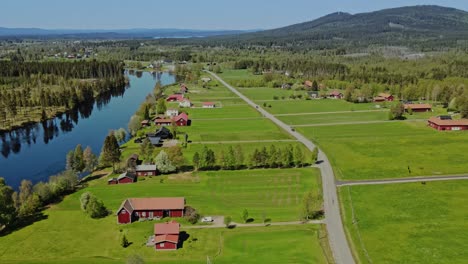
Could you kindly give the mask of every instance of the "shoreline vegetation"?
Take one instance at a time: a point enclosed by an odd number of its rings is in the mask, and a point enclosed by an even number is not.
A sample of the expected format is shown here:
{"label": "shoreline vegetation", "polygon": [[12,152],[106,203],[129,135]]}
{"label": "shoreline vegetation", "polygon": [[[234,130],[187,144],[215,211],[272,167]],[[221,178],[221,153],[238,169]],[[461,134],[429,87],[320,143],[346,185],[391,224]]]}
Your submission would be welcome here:
{"label": "shoreline vegetation", "polygon": [[103,62],[99,61],[84,61],[66,62],[60,61],[26,62],[19,60],[17,61],[0,61],[0,118],[0,132],[7,132],[33,124],[46,121],[94,103],[101,100],[105,100],[111,95],[123,93],[128,82],[124,75],[124,67],[123,63],[116,61]]}

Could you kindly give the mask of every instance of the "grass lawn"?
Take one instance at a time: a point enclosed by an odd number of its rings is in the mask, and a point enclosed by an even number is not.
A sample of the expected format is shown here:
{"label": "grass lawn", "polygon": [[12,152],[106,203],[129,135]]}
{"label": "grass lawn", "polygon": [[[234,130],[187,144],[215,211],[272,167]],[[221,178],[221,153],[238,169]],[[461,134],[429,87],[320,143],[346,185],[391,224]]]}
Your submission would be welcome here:
{"label": "grass lawn", "polygon": [[258,118],[262,116],[252,108],[245,104],[233,105],[224,105],[224,102],[220,102],[222,103],[221,107],[213,108],[191,108],[183,109],[183,111],[187,111],[190,117],[193,121],[194,126],[198,121],[195,119],[218,119],[241,118]]}
{"label": "grass lawn", "polygon": [[347,122],[375,121],[384,121],[388,120],[388,111],[374,111],[372,112],[355,112],[324,114],[293,115],[291,116],[278,116],[277,118],[287,124],[292,125],[320,124],[334,123]]}
{"label": "grass lawn", "polygon": [[262,79],[264,77],[261,75],[253,75],[251,71],[247,69],[243,70],[239,70],[223,69],[223,71],[221,74],[217,74],[224,80],[228,82],[240,80]]}
{"label": "grass lawn", "polygon": [[[263,214],[273,222],[297,220],[303,196],[308,190],[319,190],[319,173],[315,168],[300,169],[231,171],[205,172],[148,178],[135,184],[108,186],[105,178],[91,182],[89,187],[67,197],[60,203],[45,211],[46,220],[42,220],[6,236],[0,238],[0,263],[121,263],[128,255],[137,253],[149,261],[161,263],[199,263],[205,261],[207,255],[222,263],[245,262],[263,260],[267,262],[278,260],[288,261],[299,260],[304,263],[326,263],[318,243],[317,230],[318,226],[299,226],[226,229],[208,229],[204,230],[184,229],[190,236],[181,250],[170,252],[157,252],[142,245],[152,232],[154,222],[140,222],[127,225],[118,225],[114,214],[103,219],[95,220],[86,217],[79,208],[79,197],[85,191],[89,191],[102,199],[106,206],[114,212],[126,197],[171,196],[185,196],[188,205],[194,206],[204,215],[231,215],[234,221],[240,222],[242,210],[248,209],[250,217],[254,218],[254,222],[262,222]],[[128,249],[122,249],[119,244],[119,239],[124,232],[132,244]],[[295,246],[284,249],[284,244],[295,244]],[[281,254],[270,254],[278,250],[283,247]]]}
{"label": "grass lawn", "polygon": [[[372,124],[325,126],[321,127],[297,127],[298,131],[319,144],[327,154],[334,167],[337,177],[341,179],[354,180],[405,177],[425,175],[447,174],[468,173],[468,168],[465,163],[468,158],[468,134],[462,131],[440,132],[427,127],[425,122],[416,121],[412,122],[399,122]],[[407,171],[409,166],[411,173]]]}
{"label": "grass lawn", "polygon": [[307,95],[306,91],[283,90],[283,89],[278,88],[258,87],[253,87],[251,88],[238,88],[239,91],[254,101],[269,100],[274,100],[273,96],[277,96],[280,100],[284,95],[285,99],[288,99],[290,95],[302,95],[305,99]]}
{"label": "grass lawn", "polygon": [[[412,183],[389,185],[340,187],[340,196],[344,205],[344,218],[347,231],[351,237],[357,253],[362,263],[405,263],[446,264],[466,263],[468,256],[466,248],[468,241],[468,199],[466,195],[468,191],[468,181],[449,181],[445,182],[428,182],[424,185],[420,183]],[[368,258],[364,250],[367,250]]]}
{"label": "grass lawn", "polygon": [[304,113],[331,112],[344,111],[367,110],[375,110],[375,105],[371,103],[354,104],[343,100],[323,99],[311,100],[299,99],[295,100],[288,100],[280,101],[282,100],[267,102],[267,104],[273,107],[264,108],[268,111],[273,114],[281,114]]}

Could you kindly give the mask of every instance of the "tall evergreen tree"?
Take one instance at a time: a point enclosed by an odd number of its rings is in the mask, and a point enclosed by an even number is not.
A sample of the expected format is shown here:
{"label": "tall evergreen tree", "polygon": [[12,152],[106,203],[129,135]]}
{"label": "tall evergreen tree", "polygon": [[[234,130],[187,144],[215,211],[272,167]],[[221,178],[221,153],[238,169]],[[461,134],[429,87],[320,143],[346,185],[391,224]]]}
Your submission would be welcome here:
{"label": "tall evergreen tree", "polygon": [[113,170],[114,172],[115,170],[115,164],[120,161],[121,152],[117,141],[113,133],[110,133],[105,139],[102,149],[100,157],[101,162],[105,165],[107,165],[112,164]]}
{"label": "tall evergreen tree", "polygon": [[73,164],[72,169],[76,172],[80,173],[84,171],[86,165],[83,158],[83,151],[81,145],[82,144],[78,144],[75,149],[74,151],[73,160]]}

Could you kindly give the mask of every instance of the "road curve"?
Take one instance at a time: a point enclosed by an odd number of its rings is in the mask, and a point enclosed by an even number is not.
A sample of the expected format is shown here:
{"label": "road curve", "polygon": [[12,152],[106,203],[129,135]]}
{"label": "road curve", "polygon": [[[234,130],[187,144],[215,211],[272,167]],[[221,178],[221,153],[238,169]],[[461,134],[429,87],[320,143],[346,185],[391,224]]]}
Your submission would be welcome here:
{"label": "road curve", "polygon": [[[355,262],[345,234],[341,217],[334,174],[329,161],[325,154],[320,149],[318,158],[321,162],[316,166],[320,169],[321,173],[323,188],[323,193],[325,216],[325,222],[328,234],[330,246],[332,250],[335,261],[338,264],[354,264]],[[273,115],[269,113],[245,96],[214,73],[207,71],[210,74],[230,90],[250,105],[256,109],[262,114],[306,146],[311,152],[316,146],[301,134],[291,130],[291,127],[278,119]]]}
{"label": "road curve", "polygon": [[435,181],[440,181],[463,180],[468,180],[468,175],[444,175],[440,176],[426,176],[406,178],[391,179],[373,180],[350,181],[337,181],[337,186],[349,186],[370,185],[393,184],[404,183],[426,182]]}

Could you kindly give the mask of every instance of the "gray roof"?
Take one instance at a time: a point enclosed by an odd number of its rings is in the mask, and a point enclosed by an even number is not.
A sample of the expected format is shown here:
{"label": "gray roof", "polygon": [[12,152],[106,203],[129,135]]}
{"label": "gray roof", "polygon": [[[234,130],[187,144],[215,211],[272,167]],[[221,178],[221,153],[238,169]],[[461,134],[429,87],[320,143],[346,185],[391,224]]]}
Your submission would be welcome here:
{"label": "gray roof", "polygon": [[155,171],[156,169],[156,165],[137,165],[136,167],[136,171]]}
{"label": "gray roof", "polygon": [[135,179],[135,174],[128,172],[124,172],[126,173],[122,173],[117,179],[118,180],[120,180],[127,177],[133,179]]}
{"label": "gray roof", "polygon": [[159,137],[148,137],[149,141],[150,139],[151,144],[156,145],[160,144],[161,138]]}

